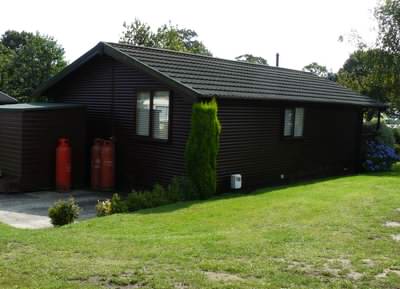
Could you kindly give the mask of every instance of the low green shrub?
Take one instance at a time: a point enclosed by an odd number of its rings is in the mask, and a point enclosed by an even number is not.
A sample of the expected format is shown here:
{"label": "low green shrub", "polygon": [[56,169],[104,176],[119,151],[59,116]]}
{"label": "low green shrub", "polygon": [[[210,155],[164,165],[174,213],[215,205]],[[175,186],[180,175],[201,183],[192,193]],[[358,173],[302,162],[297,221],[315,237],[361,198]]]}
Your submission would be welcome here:
{"label": "low green shrub", "polygon": [[400,155],[400,144],[396,143],[394,146],[395,151],[397,155]]}
{"label": "low green shrub", "polygon": [[195,199],[197,196],[193,193],[194,191],[191,184],[190,180],[187,178],[182,176],[178,176],[173,178],[167,189],[168,199],[173,201],[190,200]]}
{"label": "low green shrub", "polygon": [[151,191],[133,191],[128,195],[126,199],[122,199],[118,194],[114,194],[111,200],[99,201],[96,206],[97,217],[105,216],[117,213],[133,212],[142,209],[152,208],[180,201],[195,198],[186,192],[191,192],[190,185],[190,181],[184,177],[174,177],[166,190],[161,184],[155,184]]}
{"label": "low green shrub", "polygon": [[56,202],[53,206],[49,208],[48,215],[51,219],[51,223],[55,226],[61,226],[72,223],[79,217],[80,210],[81,210],[78,205],[73,198],[68,199],[70,200],[61,200]]}
{"label": "low green shrub", "polygon": [[149,192],[143,191],[133,191],[129,194],[128,194],[126,202],[127,204],[128,211],[132,212],[135,211],[142,209],[151,207],[151,204],[147,196]]}
{"label": "low green shrub", "polygon": [[126,202],[128,211],[134,211],[142,209],[151,208],[160,206],[175,202],[176,200],[169,198],[169,192],[164,189],[160,184],[156,184],[151,191],[132,191],[128,196]]}
{"label": "low green shrub", "polygon": [[168,198],[168,194],[167,192],[162,185],[158,184],[155,184],[152,191],[150,192],[149,196],[151,196],[150,199],[152,206],[153,207],[155,207],[167,204],[172,202],[173,201]]}
{"label": "low green shrub", "polygon": [[111,200],[107,199],[109,200],[99,201],[98,202],[96,206],[96,215],[99,217],[111,215],[113,213],[112,210],[112,205]]}
{"label": "low green shrub", "polygon": [[129,210],[128,209],[126,201],[122,200],[118,193],[114,193],[111,199],[109,199],[102,201],[98,201],[97,205],[96,206],[96,213],[98,217],[111,215],[112,214],[121,213],[125,213]]}
{"label": "low green shrub", "polygon": [[114,194],[113,195],[111,201],[111,206],[112,212],[113,214],[118,213],[124,213],[128,211],[128,209],[125,201],[121,199],[120,195],[116,193]]}

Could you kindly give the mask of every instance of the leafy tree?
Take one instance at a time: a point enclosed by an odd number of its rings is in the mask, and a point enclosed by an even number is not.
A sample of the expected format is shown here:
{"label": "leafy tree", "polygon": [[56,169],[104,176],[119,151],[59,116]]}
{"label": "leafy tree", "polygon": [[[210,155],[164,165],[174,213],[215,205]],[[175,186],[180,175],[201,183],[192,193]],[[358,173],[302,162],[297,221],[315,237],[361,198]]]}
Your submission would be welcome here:
{"label": "leafy tree", "polygon": [[133,23],[127,24],[126,22],[122,23],[125,30],[121,38],[120,37],[120,42],[128,44],[145,46],[150,47],[155,47],[154,36],[149,25],[146,24],[137,19],[135,19]]}
{"label": "leafy tree", "polygon": [[303,71],[306,71],[314,74],[320,77],[326,78],[328,75],[328,71],[326,67],[326,66],[321,65],[315,62],[312,62],[312,63],[303,67]]}
{"label": "leafy tree", "polygon": [[11,66],[12,59],[14,58],[14,53],[16,53],[12,50],[7,48],[7,47],[0,43],[0,90],[6,91],[6,89],[8,85],[9,79],[9,75],[8,71]]}
{"label": "leafy tree", "polygon": [[24,31],[20,32],[12,30],[8,30],[2,35],[1,39],[1,43],[6,47],[10,49],[15,51],[24,46],[34,37],[34,34]]}
{"label": "leafy tree", "polygon": [[380,2],[380,3],[375,10],[375,16],[378,21],[379,29],[378,43],[385,49],[391,52],[396,53],[400,53],[400,0],[385,0]]}
{"label": "leafy tree", "polygon": [[326,67],[315,62],[312,62],[312,63],[303,67],[303,71],[306,71],[314,74],[320,77],[325,78],[326,78],[332,81],[336,81],[337,80],[337,76],[335,73],[328,71],[328,69]]}
{"label": "leafy tree", "polygon": [[262,57],[251,55],[253,54],[244,54],[234,58],[238,61],[253,63],[257,64],[261,64],[268,65],[268,64],[267,60]]}
{"label": "leafy tree", "polygon": [[26,32],[8,31],[0,38],[0,89],[22,101],[28,101],[32,100],[31,96],[34,90],[42,83],[56,74],[65,67],[66,63],[64,59],[64,50],[52,37]]}
{"label": "leafy tree", "polygon": [[351,54],[349,58],[338,72],[338,82],[345,86],[361,93],[362,94],[370,96],[379,101],[390,103],[392,111],[399,110],[400,108],[400,57],[397,55],[389,53],[380,49],[369,49],[367,50],[358,50]]}
{"label": "leafy tree", "polygon": [[157,28],[156,32],[153,32],[148,24],[142,22],[138,19],[135,19],[131,24],[123,23],[124,30],[119,42],[122,43],[137,45],[142,45],[147,47],[151,47],[167,49],[178,51],[187,52],[205,55],[212,55],[210,51],[205,46],[201,41],[197,40],[198,34],[193,30],[179,27],[170,23],[162,25],[161,27]]}

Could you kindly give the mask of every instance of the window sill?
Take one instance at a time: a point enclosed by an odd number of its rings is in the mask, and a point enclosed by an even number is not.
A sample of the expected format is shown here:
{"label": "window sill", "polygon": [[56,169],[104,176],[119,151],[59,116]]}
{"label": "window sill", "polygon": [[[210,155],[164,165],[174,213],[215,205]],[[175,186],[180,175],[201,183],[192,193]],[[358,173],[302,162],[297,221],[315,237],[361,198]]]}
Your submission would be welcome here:
{"label": "window sill", "polygon": [[136,141],[146,143],[161,143],[165,144],[170,143],[170,139],[158,139],[147,136],[140,136],[136,135],[135,138]]}
{"label": "window sill", "polygon": [[289,142],[290,141],[304,141],[305,137],[303,136],[297,136],[299,137],[291,136],[283,136],[281,139],[281,140]]}

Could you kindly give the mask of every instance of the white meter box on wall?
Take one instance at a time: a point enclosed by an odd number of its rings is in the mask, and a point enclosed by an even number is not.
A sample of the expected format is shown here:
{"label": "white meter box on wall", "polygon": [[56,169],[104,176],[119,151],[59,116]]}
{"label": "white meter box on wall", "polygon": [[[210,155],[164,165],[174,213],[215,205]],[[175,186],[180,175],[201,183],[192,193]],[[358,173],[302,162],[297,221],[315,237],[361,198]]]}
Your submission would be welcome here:
{"label": "white meter box on wall", "polygon": [[234,174],[232,175],[231,176],[231,189],[241,189],[242,187],[242,178],[241,174]]}

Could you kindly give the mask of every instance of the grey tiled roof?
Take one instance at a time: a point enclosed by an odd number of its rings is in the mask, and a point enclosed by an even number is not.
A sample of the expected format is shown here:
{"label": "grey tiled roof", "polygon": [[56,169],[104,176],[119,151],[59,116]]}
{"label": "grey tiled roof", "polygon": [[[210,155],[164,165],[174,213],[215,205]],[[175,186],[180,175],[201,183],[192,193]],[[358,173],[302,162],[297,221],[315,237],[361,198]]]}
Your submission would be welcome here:
{"label": "grey tiled roof", "polygon": [[280,100],[308,102],[346,104],[370,107],[385,107],[385,105],[351,90],[343,87],[332,81],[319,77],[307,72],[265,65],[248,63],[168,50],[105,42],[101,42],[79,58],[54,77],[43,84],[33,94],[37,96],[45,94],[48,89],[97,55],[107,55],[119,61],[143,71],[172,87],[178,89],[193,97],[210,97],[240,99]]}
{"label": "grey tiled roof", "polygon": [[335,82],[319,77],[311,73],[289,69],[265,65],[241,62],[167,50],[112,43],[105,44],[156,71],[184,85],[201,96],[223,98],[264,99],[321,102],[352,104],[364,106],[378,106],[381,105],[371,98],[363,95],[341,86]]}
{"label": "grey tiled roof", "polygon": [[13,104],[17,103],[17,100],[4,93],[0,91],[0,105],[9,104]]}

